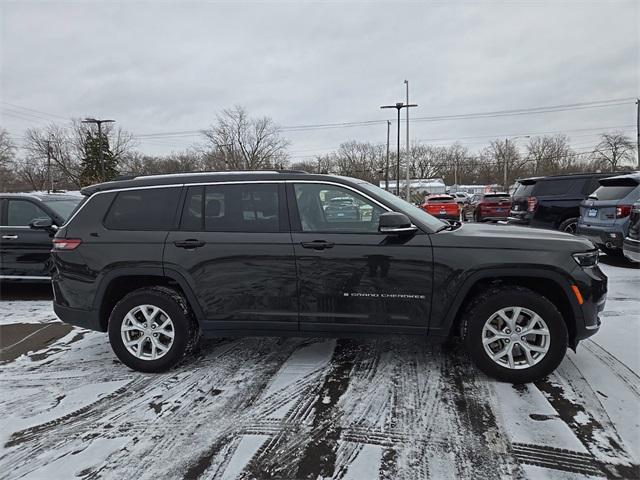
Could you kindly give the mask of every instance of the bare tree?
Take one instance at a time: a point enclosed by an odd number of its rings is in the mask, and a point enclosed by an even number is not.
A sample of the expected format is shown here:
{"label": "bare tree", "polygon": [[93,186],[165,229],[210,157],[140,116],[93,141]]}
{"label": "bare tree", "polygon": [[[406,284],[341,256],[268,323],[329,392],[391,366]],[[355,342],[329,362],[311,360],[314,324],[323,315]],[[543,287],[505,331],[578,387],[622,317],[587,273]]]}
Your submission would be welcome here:
{"label": "bare tree", "polygon": [[605,133],[601,135],[601,140],[595,148],[593,153],[595,161],[604,167],[610,168],[611,172],[615,172],[619,167],[628,161],[633,161],[633,153],[636,147],[629,137],[625,136],[622,132],[616,132],[614,133]]}
{"label": "bare tree", "polygon": [[568,136],[564,135],[558,135],[554,136],[545,136],[531,137],[526,147],[527,151],[526,158],[529,164],[528,167],[533,175],[548,175],[564,173],[570,170],[576,160],[576,156],[569,144]]}
{"label": "bare tree", "polygon": [[217,165],[223,160],[225,170],[256,170],[268,168],[283,168],[287,160],[287,151],[288,141],[282,137],[279,127],[268,117],[250,118],[244,108],[237,106],[232,109],[225,109],[217,118],[217,123],[207,130],[201,131],[205,139],[205,149],[208,154],[208,162]]}
{"label": "bare tree", "polygon": [[14,161],[15,157],[16,146],[11,139],[7,130],[0,128],[0,191],[6,190],[13,176],[12,165]]}

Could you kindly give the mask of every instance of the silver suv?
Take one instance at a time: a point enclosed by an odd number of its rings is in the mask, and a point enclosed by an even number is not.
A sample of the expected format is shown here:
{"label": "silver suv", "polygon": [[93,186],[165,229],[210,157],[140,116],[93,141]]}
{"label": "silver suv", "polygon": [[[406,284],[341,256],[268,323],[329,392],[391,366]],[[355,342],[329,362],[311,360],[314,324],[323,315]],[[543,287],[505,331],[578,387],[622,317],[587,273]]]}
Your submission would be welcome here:
{"label": "silver suv", "polygon": [[585,200],[580,204],[580,216],[577,227],[577,234],[589,237],[599,248],[609,254],[622,255],[623,241],[629,230],[629,222],[633,205],[640,197],[640,171],[630,174],[620,175],[599,180],[600,186]]}

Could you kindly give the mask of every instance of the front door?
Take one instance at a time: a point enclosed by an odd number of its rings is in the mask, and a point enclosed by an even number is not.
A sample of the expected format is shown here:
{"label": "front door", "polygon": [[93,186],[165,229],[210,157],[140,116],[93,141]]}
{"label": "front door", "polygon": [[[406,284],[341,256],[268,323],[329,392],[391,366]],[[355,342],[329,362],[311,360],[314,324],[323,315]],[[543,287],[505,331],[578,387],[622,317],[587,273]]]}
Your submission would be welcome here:
{"label": "front door", "polygon": [[214,331],[219,335],[226,330],[265,330],[298,331],[298,311],[295,262],[291,240],[283,183],[247,183],[238,184],[218,184],[188,187],[182,211],[180,228],[169,233],[165,246],[164,267],[183,273],[201,305],[206,321],[202,328]]}
{"label": "front door", "polygon": [[406,238],[378,233],[378,218],[388,209],[372,199],[344,186],[327,183],[295,182],[287,185],[292,223],[292,236],[296,257],[300,302],[300,328],[304,331],[391,333],[426,333],[431,303],[432,279],[432,251],[428,235],[419,233]]}
{"label": "front door", "polygon": [[5,199],[1,209],[0,222],[0,278],[9,279],[34,280],[45,280],[49,277],[50,253],[52,242],[52,235],[48,232],[41,230],[34,230],[29,227],[30,222],[36,219],[47,219],[51,217],[33,201],[26,199]]}

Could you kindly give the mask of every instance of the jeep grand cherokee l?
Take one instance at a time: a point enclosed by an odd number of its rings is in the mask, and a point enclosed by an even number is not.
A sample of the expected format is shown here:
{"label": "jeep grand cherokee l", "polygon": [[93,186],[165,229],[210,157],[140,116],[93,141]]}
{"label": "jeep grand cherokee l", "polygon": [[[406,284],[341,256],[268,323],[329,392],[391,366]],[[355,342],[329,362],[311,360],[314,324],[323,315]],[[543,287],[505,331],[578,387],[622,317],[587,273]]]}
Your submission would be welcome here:
{"label": "jeep grand cherokee l", "polygon": [[[604,307],[607,279],[598,266],[598,253],[590,240],[563,233],[504,226],[444,222],[372,184],[351,178],[281,171],[210,173],[141,177],[91,186],[82,191],[89,198],[55,236],[53,254],[54,311],[67,323],[108,333],[113,350],[122,362],[134,369],[147,372],[163,371],[175,365],[201,337],[244,335],[341,336],[405,334],[440,340],[459,334],[480,369],[503,381],[528,382],[552,372],[564,357],[567,346],[575,349],[579,341],[597,332],[600,322],[597,315]],[[349,198],[372,213],[348,220],[324,214],[327,203],[336,198]]]}

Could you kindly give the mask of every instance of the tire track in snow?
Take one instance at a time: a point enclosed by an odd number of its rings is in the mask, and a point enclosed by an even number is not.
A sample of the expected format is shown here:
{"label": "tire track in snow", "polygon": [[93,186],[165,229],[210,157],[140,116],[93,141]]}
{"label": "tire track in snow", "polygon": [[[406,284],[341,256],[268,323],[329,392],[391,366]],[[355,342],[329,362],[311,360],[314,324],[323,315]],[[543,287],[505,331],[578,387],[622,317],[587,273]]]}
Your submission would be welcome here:
{"label": "tire track in snow", "polygon": [[637,374],[603,347],[591,339],[588,339],[582,342],[585,349],[587,350],[595,356],[616,375],[631,392],[640,400],[640,375]]}

